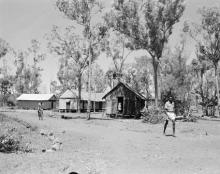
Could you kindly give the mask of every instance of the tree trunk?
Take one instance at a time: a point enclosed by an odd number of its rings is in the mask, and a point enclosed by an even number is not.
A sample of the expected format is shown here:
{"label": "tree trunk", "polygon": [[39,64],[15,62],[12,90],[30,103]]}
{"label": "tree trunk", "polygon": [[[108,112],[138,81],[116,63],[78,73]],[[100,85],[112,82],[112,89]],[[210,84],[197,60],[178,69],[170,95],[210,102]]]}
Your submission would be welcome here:
{"label": "tree trunk", "polygon": [[[201,76],[200,76],[201,79],[200,90],[202,101],[202,106],[203,116],[206,116],[207,114],[207,109],[205,101],[205,97],[203,91],[203,77],[204,73],[201,72]],[[199,79],[199,76],[197,76],[198,77]]]}
{"label": "tree trunk", "polygon": [[219,118],[219,91],[218,78],[218,63],[215,67],[215,77],[216,85],[217,99],[217,115]]}
{"label": "tree trunk", "polygon": [[81,83],[82,75],[83,74],[79,73],[78,78],[78,94],[77,107],[77,112],[80,113],[81,111],[80,105],[81,99]]}
{"label": "tree trunk", "polygon": [[91,55],[92,57],[90,50],[91,52],[90,48],[91,50],[91,45],[90,43],[89,56],[89,68],[88,66],[89,70],[89,86],[88,84],[89,90],[88,88],[89,92],[88,102],[87,115],[87,120],[90,120],[91,110],[90,111],[91,101]]}
{"label": "tree trunk", "polygon": [[158,107],[158,76],[157,78],[158,70],[158,61],[155,59],[157,58],[153,58],[153,64],[154,76],[154,80],[155,94],[155,107]]}

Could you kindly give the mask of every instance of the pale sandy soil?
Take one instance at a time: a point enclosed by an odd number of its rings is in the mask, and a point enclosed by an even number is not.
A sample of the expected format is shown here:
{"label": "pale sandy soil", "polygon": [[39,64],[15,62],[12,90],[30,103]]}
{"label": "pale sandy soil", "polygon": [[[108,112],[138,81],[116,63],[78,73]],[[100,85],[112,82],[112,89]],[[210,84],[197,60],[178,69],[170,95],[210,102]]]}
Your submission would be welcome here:
{"label": "pale sandy soil", "polygon": [[[67,174],[74,171],[80,174],[161,174],[220,174],[220,121],[208,121],[200,120],[196,123],[177,122],[176,129],[176,133],[177,137],[167,136],[162,135],[162,124],[156,125],[151,125],[141,122],[141,120],[109,119],[99,119],[100,115],[92,116],[96,118],[88,121],[82,118],[78,118],[79,114],[71,114],[76,119],[64,120],[59,117],[53,118],[46,116],[44,121],[39,121],[35,111],[18,111],[14,112],[3,113],[11,117],[16,117],[29,123],[33,126],[37,126],[36,134],[42,129],[52,132],[64,143],[61,151],[42,153],[40,149],[49,146],[47,140],[40,138],[36,135],[36,139],[33,143],[39,143],[40,145],[33,144],[34,148],[39,148],[33,153],[19,154],[4,154],[0,153],[0,173],[5,174]],[[167,134],[172,133],[171,124],[168,124]],[[82,114],[79,116],[83,117],[86,116]]]}

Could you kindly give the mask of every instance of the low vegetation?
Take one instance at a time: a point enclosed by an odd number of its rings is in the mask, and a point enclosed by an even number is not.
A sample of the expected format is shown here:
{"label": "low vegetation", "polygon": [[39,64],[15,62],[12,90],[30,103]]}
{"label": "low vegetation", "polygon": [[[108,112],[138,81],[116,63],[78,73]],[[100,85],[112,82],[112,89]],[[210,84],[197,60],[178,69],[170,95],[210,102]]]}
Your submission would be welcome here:
{"label": "low vegetation", "polygon": [[[5,153],[15,153],[19,152],[24,153],[35,152],[33,151],[41,150],[41,148],[44,148],[44,145],[47,144],[47,140],[41,137],[38,131],[38,127],[33,125],[33,126],[29,124],[24,121],[20,120],[17,118],[12,118],[7,116],[3,114],[0,114],[0,152]],[[39,142],[37,141],[41,142],[43,143],[37,143]]]}
{"label": "low vegetation", "polygon": [[165,114],[161,109],[157,108],[152,108],[147,110],[146,110],[141,113],[142,117],[144,123],[148,123],[155,124],[161,123],[163,122],[165,118]]}

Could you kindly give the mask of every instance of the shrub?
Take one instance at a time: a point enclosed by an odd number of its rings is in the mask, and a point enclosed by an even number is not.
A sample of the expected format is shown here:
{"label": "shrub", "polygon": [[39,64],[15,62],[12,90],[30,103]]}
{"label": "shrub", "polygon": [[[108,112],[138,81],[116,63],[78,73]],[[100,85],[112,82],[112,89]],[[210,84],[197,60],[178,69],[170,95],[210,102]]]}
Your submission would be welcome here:
{"label": "shrub", "polygon": [[154,108],[151,108],[142,112],[142,114],[143,122],[146,123],[156,124],[161,123],[164,121],[164,115],[163,111],[159,108],[152,107]]}
{"label": "shrub", "polygon": [[23,152],[31,152],[33,151],[28,145],[27,143],[24,147],[21,143],[21,140],[18,138],[8,134],[0,136],[0,152],[5,153],[12,153],[20,151]]}
{"label": "shrub", "polygon": [[192,116],[192,112],[190,109],[187,114],[186,112],[183,116],[183,121],[186,122],[196,122],[197,121],[197,117],[193,115]]}
{"label": "shrub", "polygon": [[0,136],[0,152],[6,153],[10,153],[18,151],[20,149],[19,144],[20,146],[20,141],[17,139],[9,135],[4,135]]}

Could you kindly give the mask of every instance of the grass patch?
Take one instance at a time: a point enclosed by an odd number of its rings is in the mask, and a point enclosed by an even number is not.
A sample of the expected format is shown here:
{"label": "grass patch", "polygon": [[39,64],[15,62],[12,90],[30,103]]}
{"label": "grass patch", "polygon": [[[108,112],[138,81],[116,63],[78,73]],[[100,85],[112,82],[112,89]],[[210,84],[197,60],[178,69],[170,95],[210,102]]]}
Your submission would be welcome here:
{"label": "grass patch", "polygon": [[29,146],[30,142],[29,140],[32,135],[31,132],[36,131],[37,131],[38,127],[36,126],[32,126],[29,124],[17,118],[8,117],[7,115],[0,113],[0,152],[2,153],[6,153],[25,152],[31,152],[33,151],[31,147]]}

